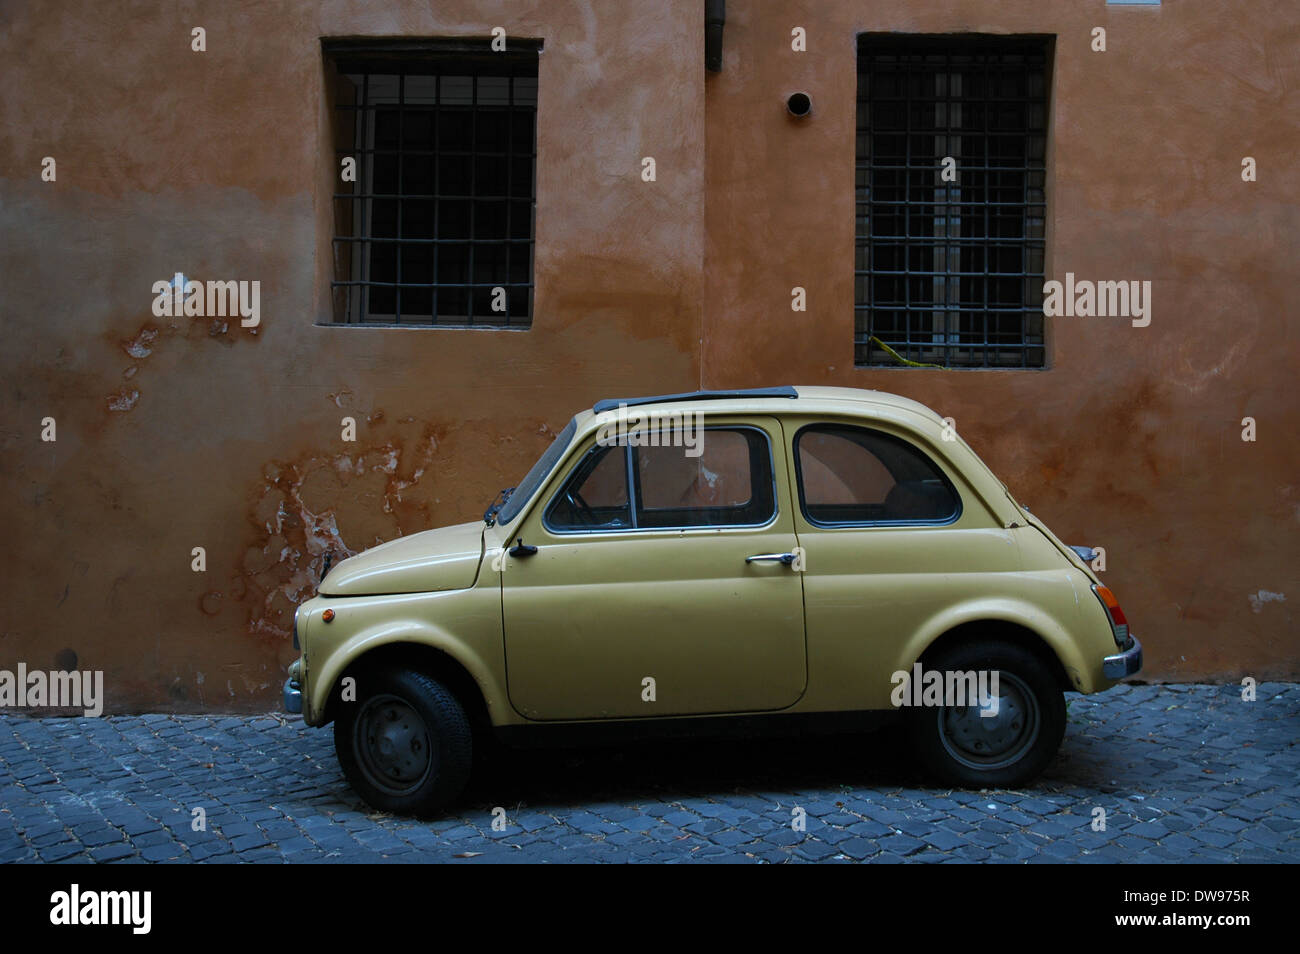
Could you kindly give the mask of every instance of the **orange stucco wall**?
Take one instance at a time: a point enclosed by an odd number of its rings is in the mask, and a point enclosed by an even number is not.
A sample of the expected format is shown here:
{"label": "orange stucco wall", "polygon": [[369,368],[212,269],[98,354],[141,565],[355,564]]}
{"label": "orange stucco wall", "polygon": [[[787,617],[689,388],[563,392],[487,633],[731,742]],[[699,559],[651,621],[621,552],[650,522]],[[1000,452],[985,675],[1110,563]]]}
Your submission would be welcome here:
{"label": "orange stucco wall", "polygon": [[[837,384],[897,391],[945,413],[1017,495],[1068,541],[1106,546],[1109,581],[1147,645],[1149,678],[1297,677],[1300,671],[1294,615],[1300,500],[1295,464],[1294,255],[1300,244],[1297,177],[1300,9],[1282,0],[1132,10],[1092,2],[828,3],[798,8],[755,0],[728,3],[723,72],[705,77],[701,3],[219,2],[170,5],[50,3],[0,6],[0,50],[8,81],[0,101],[0,269],[5,342],[0,362],[0,481],[8,540],[0,558],[0,667],[104,669],[109,710],[272,707],[292,652],[286,635],[294,602],[310,594],[323,546],[332,539],[356,550],[399,534],[476,517],[498,487],[512,484],[570,414],[600,397],[722,386]],[[854,369],[852,293],[855,34],[866,31],[1056,34],[1049,144],[1049,273],[1153,281],[1153,323],[1143,330],[1109,319],[1049,319],[1049,370],[1013,372]],[[320,37],[486,35],[496,26],[545,41],[539,71],[535,321],[528,332],[328,328],[332,167]],[[153,315],[151,285],[179,271],[192,278],[261,281],[261,327]],[[783,102],[796,89],[812,95],[813,116],[792,121]],[[808,289],[808,311],[790,311],[790,287]],[[1092,27],[1108,29],[1108,52],[1090,50]],[[808,52],[790,50],[791,27],[807,29]],[[1245,155],[1257,158],[1258,182],[1240,181]],[[341,417],[356,418],[357,442],[340,440]],[[1242,417],[1257,418],[1258,441],[1241,441]],[[657,181],[641,181],[641,157],[656,157]],[[191,51],[191,28],[205,28],[207,52]],[[194,546],[206,548],[206,572],[190,570]],[[44,417],[57,420],[57,441],[40,440]],[[57,160],[57,180],[40,179],[45,156]]]}

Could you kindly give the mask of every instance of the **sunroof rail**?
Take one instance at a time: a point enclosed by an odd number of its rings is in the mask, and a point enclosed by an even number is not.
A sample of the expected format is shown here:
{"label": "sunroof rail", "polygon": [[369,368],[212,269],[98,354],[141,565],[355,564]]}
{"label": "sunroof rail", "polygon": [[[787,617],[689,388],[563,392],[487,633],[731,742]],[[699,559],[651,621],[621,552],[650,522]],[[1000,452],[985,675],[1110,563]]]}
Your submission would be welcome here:
{"label": "sunroof rail", "polygon": [[780,387],[732,390],[697,391],[663,395],[600,400],[592,407],[595,413],[616,410],[620,407],[631,407],[657,403],[671,403],[691,401],[743,398],[770,398],[793,399],[798,397],[796,389],[790,385]]}

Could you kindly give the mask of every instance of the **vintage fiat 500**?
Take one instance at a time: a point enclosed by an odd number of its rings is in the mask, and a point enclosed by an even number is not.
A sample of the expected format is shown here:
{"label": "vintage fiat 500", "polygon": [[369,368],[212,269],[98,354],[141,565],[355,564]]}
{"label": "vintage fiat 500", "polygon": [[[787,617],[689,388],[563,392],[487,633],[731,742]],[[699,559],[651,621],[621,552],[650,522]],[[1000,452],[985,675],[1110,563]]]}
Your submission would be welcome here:
{"label": "vintage fiat 500", "polygon": [[1066,546],[1020,504],[943,418],[917,402],[886,393],[827,387],[786,387],[601,401],[574,416],[515,489],[499,494],[481,520],[399,538],[340,562],[295,614],[294,638],[302,656],[290,666],[284,705],[314,727],[333,722],[337,754],[349,783],[375,808],[406,813],[431,813],[457,797],[468,781],[476,744],[519,728],[771,721],[769,717],[902,710],[918,759],[942,781],[963,786],[1014,786],[1038,774],[1058,750],[1065,724],[1064,690],[1094,693],[1141,669],[1142,650],[1115,598],[1089,567],[1090,550]]}

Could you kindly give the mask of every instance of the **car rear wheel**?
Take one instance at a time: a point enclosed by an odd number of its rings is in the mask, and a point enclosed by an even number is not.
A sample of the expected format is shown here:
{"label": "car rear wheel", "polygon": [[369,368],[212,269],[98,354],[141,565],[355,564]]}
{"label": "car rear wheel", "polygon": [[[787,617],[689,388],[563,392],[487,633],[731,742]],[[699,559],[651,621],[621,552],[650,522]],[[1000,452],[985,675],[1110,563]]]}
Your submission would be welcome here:
{"label": "car rear wheel", "polygon": [[439,811],[460,795],[469,779],[472,762],[472,732],[464,708],[446,687],[422,673],[398,669],[359,673],[357,677],[357,701],[343,704],[336,718],[334,728],[335,747],[343,772],[354,789],[373,807],[394,813],[424,815]]}
{"label": "car rear wheel", "polygon": [[[1016,787],[1039,775],[1055,755],[1065,732],[1064,694],[1046,664],[1029,650],[1015,644],[983,640],[954,647],[923,663],[925,671],[972,673],[987,673],[988,699],[961,706],[922,706],[909,710],[911,738],[918,758],[929,771],[946,782],[961,787]],[[997,692],[992,691],[992,674],[997,673]]]}

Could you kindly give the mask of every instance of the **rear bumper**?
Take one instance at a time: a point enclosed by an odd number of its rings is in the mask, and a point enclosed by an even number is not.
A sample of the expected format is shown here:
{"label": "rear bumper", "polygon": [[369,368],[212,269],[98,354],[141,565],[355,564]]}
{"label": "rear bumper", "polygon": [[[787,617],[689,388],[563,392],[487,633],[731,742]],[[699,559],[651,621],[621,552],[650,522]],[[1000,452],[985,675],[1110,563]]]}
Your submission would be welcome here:
{"label": "rear bumper", "polygon": [[1103,664],[1103,673],[1106,678],[1112,680],[1119,680],[1132,675],[1140,671],[1143,663],[1143,649],[1138,639],[1130,633],[1128,642],[1123,651],[1117,654],[1104,657]]}

